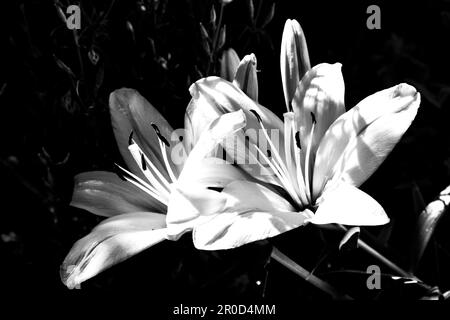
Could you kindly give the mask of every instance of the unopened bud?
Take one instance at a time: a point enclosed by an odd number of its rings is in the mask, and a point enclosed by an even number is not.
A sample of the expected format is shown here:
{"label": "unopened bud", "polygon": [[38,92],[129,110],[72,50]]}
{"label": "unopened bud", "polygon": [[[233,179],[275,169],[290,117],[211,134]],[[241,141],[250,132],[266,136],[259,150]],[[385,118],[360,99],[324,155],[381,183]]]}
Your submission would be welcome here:
{"label": "unopened bud", "polygon": [[240,62],[240,61],[239,57],[234,49],[230,48],[230,49],[224,51],[222,55],[221,62],[220,60],[221,66],[220,77],[228,81],[233,81]]}
{"label": "unopened bud", "polygon": [[258,99],[258,90],[257,71],[256,66],[257,68],[257,62],[255,54],[251,54],[245,56],[240,63],[237,69],[234,81],[233,83],[236,85],[252,99],[252,100],[257,101]]}
{"label": "unopened bud", "polygon": [[288,19],[285,24],[282,39],[280,61],[281,73],[286,105],[289,112],[291,109],[290,105],[298,84],[306,72],[311,69],[307,45],[303,31],[299,23],[295,20]]}

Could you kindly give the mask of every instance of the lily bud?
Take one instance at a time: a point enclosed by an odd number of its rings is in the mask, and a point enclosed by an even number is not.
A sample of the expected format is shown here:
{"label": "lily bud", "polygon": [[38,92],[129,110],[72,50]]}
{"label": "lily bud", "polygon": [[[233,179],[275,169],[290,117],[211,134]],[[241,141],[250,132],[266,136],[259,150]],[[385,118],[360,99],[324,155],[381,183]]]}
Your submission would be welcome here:
{"label": "lily bud", "polygon": [[237,86],[253,100],[256,101],[258,100],[258,88],[257,73],[256,69],[257,63],[256,57],[253,53],[245,56],[240,63],[237,69],[235,77],[233,83]]}
{"label": "lily bud", "polygon": [[282,39],[280,61],[281,73],[286,105],[289,112],[291,108],[290,104],[295,93],[298,83],[306,72],[311,69],[307,45],[303,31],[299,23],[295,20],[288,19],[285,24]]}
{"label": "lily bud", "polygon": [[230,49],[224,51],[220,62],[221,64],[220,77],[226,80],[231,82],[234,78],[239,65],[240,61],[239,57],[234,49],[230,48]]}

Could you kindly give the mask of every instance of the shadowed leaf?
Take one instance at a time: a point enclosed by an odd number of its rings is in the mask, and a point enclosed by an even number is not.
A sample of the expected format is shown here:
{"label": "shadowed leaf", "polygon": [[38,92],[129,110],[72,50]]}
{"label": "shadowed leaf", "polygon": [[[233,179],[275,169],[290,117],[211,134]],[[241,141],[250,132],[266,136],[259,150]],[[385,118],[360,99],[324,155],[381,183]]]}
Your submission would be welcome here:
{"label": "shadowed leaf", "polygon": [[449,186],[441,192],[437,198],[437,199],[428,204],[424,210],[420,214],[417,221],[413,242],[411,248],[411,257],[410,271],[416,271],[425,250],[429,242],[440,219],[447,210],[450,204],[450,186]]}

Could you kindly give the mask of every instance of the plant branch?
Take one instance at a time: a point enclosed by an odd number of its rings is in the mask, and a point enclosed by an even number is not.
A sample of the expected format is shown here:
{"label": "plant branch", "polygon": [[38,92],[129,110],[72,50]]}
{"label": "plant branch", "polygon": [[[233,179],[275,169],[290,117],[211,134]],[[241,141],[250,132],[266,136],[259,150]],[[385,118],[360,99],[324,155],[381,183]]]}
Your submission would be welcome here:
{"label": "plant branch", "polygon": [[299,276],[312,285],[330,295],[337,300],[352,300],[352,298],[347,295],[341,293],[331,285],[317,277],[299,265],[294,261],[280,251],[274,246],[271,257],[285,267]]}
{"label": "plant branch", "polygon": [[218,23],[217,23],[212,44],[213,45],[211,53],[210,60],[208,64],[206,73],[208,76],[211,68],[211,63],[213,63],[216,56],[216,52],[218,41],[218,40],[222,25],[224,6],[225,8],[225,3],[221,2],[219,14]]}
{"label": "plant branch", "polygon": [[[360,248],[373,257],[403,277],[412,278],[419,281],[421,280],[409,272],[406,271],[390,260],[388,259],[369,245],[367,243],[360,239],[358,239],[358,247]],[[349,230],[347,228],[342,225],[338,225],[341,230],[345,231]]]}

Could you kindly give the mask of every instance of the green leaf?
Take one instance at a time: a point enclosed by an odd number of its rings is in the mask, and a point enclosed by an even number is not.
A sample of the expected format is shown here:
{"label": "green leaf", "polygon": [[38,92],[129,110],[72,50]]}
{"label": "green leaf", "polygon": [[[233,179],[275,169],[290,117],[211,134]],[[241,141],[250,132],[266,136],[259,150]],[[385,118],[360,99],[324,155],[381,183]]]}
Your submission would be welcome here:
{"label": "green leaf", "polygon": [[449,186],[441,192],[437,198],[437,199],[428,204],[424,210],[420,214],[417,221],[411,248],[411,257],[410,271],[416,271],[425,250],[430,240],[439,221],[445,212],[447,211],[450,204],[450,186]]}

